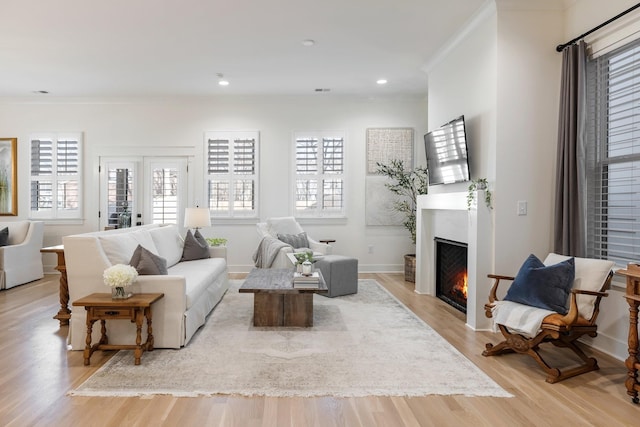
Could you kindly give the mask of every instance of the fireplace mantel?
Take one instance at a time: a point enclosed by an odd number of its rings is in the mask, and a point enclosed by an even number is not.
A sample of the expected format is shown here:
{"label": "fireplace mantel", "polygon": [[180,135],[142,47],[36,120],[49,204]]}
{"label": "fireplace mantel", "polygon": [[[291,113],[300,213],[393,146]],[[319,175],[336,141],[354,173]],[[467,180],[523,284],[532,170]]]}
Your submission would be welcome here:
{"label": "fireplace mantel", "polygon": [[[491,283],[487,277],[493,265],[492,223],[491,210],[482,203],[473,203],[467,214],[467,224],[463,224],[467,230],[468,257],[467,261],[468,285],[467,314],[466,324],[473,330],[489,330],[491,325],[484,312],[484,305],[487,301]],[[436,211],[467,211],[467,192],[430,194],[418,196],[417,204],[416,233],[416,293],[435,295],[435,250],[434,239],[438,234],[438,230],[434,230],[434,223],[433,216]],[[475,200],[484,200],[484,191],[480,190],[476,192]]]}

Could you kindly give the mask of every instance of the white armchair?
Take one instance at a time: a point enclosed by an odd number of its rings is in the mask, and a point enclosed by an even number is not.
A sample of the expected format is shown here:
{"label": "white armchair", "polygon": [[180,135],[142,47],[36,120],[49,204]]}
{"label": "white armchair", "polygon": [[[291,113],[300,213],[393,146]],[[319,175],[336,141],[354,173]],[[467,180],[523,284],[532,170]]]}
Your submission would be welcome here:
{"label": "white armchair", "polygon": [[[292,217],[276,217],[268,219],[266,222],[256,223],[257,229],[261,241],[266,237],[278,239],[278,235],[298,235],[305,232],[298,222]],[[290,245],[283,245],[278,250],[278,252],[273,261],[267,268],[288,268],[293,266],[286,254],[294,252],[297,249]],[[323,243],[317,241],[307,235],[306,238],[308,242],[308,248],[317,254],[327,255],[331,254],[332,248],[330,245]]]}
{"label": "white armchair", "polygon": [[23,220],[25,221],[0,222],[0,231],[8,227],[8,245],[0,247],[0,289],[8,289],[29,282],[40,279],[44,276],[41,249],[43,244],[44,222]]}

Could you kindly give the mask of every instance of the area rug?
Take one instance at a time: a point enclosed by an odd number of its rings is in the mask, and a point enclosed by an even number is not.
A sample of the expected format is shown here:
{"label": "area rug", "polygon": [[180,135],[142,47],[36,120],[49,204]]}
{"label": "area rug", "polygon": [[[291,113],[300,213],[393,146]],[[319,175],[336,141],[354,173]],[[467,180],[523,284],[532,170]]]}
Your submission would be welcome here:
{"label": "area rug", "polygon": [[252,327],[253,295],[237,292],[241,281],[233,281],[230,289],[204,325],[187,346],[179,350],[158,349],[143,354],[141,366],[134,366],[132,351],[120,351],[78,388],[68,393],[77,396],[138,396],[160,394],[183,396],[239,395],[244,396],[300,397],[323,396],[340,397],[454,395],[512,397],[374,280],[360,280],[357,294],[330,299],[314,294],[314,327],[308,328]]}

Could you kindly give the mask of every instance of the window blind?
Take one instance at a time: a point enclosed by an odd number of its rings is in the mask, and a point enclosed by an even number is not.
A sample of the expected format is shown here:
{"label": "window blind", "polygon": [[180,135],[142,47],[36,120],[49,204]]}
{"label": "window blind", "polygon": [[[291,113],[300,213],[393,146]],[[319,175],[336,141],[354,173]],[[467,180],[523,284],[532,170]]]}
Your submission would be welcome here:
{"label": "window blind", "polygon": [[587,141],[586,145],[587,169],[587,256],[612,260],[622,267],[632,261],[640,261],[640,39],[591,61],[587,69]]}

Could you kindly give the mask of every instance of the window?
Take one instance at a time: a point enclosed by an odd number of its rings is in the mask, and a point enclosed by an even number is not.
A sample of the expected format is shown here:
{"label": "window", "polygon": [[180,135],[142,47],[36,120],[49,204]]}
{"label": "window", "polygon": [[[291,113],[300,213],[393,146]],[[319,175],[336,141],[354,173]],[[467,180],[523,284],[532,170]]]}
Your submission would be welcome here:
{"label": "window", "polygon": [[299,217],[343,217],[345,213],[344,182],[344,134],[340,132],[300,132],[295,134],[295,197],[294,207],[295,215]]}
{"label": "window", "polygon": [[214,216],[232,218],[257,216],[258,142],[258,131],[230,131],[226,132],[216,131],[205,133],[205,169],[207,173],[207,192],[208,206]]}
{"label": "window", "polygon": [[588,256],[612,260],[621,266],[640,259],[640,41],[637,41],[590,61],[587,73],[588,124],[587,135],[587,228]]}
{"label": "window", "polygon": [[100,209],[102,226],[115,226],[119,228],[143,224],[160,223],[164,224],[169,223],[182,226],[184,209],[186,205],[188,164],[188,158],[183,156],[158,157],[152,156],[133,156],[125,158],[111,157],[107,156],[100,159],[101,186],[100,190],[101,196]]}
{"label": "window", "polygon": [[82,148],[82,135],[77,133],[35,134],[30,136],[30,217],[34,219],[81,219],[82,213],[82,181],[81,170]]}

